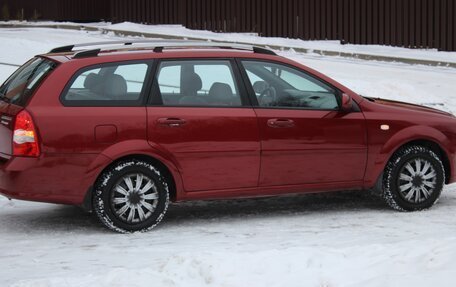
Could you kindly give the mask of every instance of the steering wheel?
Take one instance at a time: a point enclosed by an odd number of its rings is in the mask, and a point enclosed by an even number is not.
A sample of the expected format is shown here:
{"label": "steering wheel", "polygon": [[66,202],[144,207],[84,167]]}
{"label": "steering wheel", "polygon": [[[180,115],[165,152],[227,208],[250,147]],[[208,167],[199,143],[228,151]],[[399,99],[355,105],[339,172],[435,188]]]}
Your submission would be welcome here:
{"label": "steering wheel", "polygon": [[269,86],[264,90],[262,91],[258,98],[258,103],[259,101],[260,106],[268,106],[272,103],[276,102],[277,98],[277,94],[276,90],[273,86]]}

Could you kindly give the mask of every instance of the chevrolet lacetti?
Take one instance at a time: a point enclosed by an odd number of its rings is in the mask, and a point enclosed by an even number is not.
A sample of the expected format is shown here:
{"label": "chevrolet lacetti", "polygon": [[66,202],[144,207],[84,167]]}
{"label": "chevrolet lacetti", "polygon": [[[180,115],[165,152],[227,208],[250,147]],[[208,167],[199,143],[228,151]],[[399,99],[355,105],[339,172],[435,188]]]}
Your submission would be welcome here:
{"label": "chevrolet lacetti", "polygon": [[393,209],[404,211],[428,209],[438,200],[444,185],[455,181],[456,119],[450,114],[430,108],[399,102],[363,97],[317,71],[277,55],[268,49],[233,44],[181,41],[160,42],[150,41],[92,43],[59,47],[46,54],[35,57],[18,69],[0,88],[0,193],[9,198],[76,205],[93,211],[102,224],[117,232],[147,231],[157,225],[165,215],[170,201],[249,197],[343,190],[376,190]]}

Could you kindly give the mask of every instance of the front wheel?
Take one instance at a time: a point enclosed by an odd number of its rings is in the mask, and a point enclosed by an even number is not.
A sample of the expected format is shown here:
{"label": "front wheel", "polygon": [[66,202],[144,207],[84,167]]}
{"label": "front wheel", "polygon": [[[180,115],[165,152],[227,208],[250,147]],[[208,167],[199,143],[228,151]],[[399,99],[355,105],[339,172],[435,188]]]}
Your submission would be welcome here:
{"label": "front wheel", "polygon": [[139,231],[148,231],[157,225],[163,218],[167,210],[169,202],[169,192],[167,179],[163,175],[159,169],[147,162],[141,160],[133,159],[118,162],[103,173],[95,185],[93,208],[100,222],[111,230],[123,233]]}
{"label": "front wheel", "polygon": [[431,207],[438,201],[445,182],[445,174],[442,162],[438,156],[430,149],[420,146],[408,146],[396,152],[386,167],[383,178],[383,195],[386,201],[392,208],[402,211],[413,211],[426,209]]}

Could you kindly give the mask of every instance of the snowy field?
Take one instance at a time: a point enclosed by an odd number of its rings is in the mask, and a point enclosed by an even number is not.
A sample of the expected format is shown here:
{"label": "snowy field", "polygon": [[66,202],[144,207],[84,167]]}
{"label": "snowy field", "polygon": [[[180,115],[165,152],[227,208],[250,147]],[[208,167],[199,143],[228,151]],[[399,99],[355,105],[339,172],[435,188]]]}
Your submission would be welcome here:
{"label": "snowy field", "polygon": [[[162,224],[152,232],[143,234],[121,235],[104,230],[92,216],[75,207],[8,200],[0,196],[0,286],[62,287],[67,286],[186,286],[262,287],[289,286],[341,287],[351,286],[452,286],[456,269],[456,186],[448,186],[444,191],[441,199],[432,210],[414,213],[400,213],[392,211],[380,201],[363,193],[348,192],[331,194],[289,196],[274,198],[182,203],[172,205]],[[396,99],[431,106],[456,113],[456,69],[396,64],[283,52],[282,54],[325,73],[363,95]],[[0,29],[0,62],[20,64],[34,55],[48,51],[53,47],[78,42],[96,41],[115,38],[109,34],[43,29]],[[0,65],[0,82],[16,68]],[[387,48],[392,53],[402,54],[404,49]],[[428,57],[435,58],[435,51],[430,51]],[[447,53],[450,60],[456,53]],[[280,40],[280,44],[292,40]],[[370,46],[366,51],[375,51]]]}

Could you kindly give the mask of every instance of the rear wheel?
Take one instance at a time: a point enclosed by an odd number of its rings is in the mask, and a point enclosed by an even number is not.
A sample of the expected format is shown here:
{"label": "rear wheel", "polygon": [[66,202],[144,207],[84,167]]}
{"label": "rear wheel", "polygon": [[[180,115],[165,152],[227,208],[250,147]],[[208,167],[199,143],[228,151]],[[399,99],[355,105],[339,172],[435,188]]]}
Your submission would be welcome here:
{"label": "rear wheel", "polygon": [[96,184],[94,194],[93,207],[97,216],[101,223],[110,229],[122,233],[140,231],[147,231],[153,228],[161,221],[165,214],[169,203],[169,192],[167,179],[162,174],[158,168],[145,161],[133,159],[119,162],[104,172],[100,177]]}
{"label": "rear wheel", "polygon": [[383,196],[388,204],[394,209],[404,211],[415,211],[429,208],[435,204],[439,198],[445,182],[445,174],[442,162],[438,156],[430,149],[420,146],[409,146],[403,148],[397,152],[388,163],[383,176]]}

